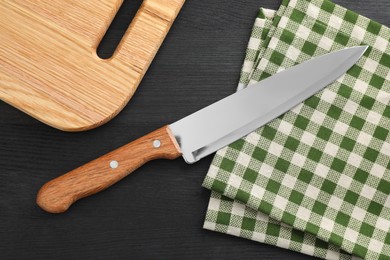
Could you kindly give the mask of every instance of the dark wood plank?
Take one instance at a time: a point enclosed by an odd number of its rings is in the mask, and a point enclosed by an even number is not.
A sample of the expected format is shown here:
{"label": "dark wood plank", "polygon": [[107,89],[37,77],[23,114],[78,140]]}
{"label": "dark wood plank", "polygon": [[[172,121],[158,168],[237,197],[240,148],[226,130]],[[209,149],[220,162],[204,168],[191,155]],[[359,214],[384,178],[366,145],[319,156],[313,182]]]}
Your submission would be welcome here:
{"label": "dark wood plank", "polygon": [[[278,259],[288,257],[292,259],[312,259],[301,254],[231,236],[203,230],[202,226],[210,192],[200,187],[212,158],[208,157],[194,165],[187,165],[180,159],[173,161],[156,161],[144,166],[134,174],[102,193],[76,203],[67,213],[60,215],[46,214],[35,205],[36,191],[47,181],[105,153],[164,125],[172,122],[233,92],[236,86],[243,57],[252,24],[258,7],[278,8],[280,1],[268,0],[233,1],[225,0],[188,0],[134,98],[119,116],[100,128],[85,133],[64,133],[46,126],[4,103],[0,104],[0,259],[175,259]],[[386,0],[369,1],[357,0],[336,0],[336,2],[389,26],[390,22],[390,2]]]}

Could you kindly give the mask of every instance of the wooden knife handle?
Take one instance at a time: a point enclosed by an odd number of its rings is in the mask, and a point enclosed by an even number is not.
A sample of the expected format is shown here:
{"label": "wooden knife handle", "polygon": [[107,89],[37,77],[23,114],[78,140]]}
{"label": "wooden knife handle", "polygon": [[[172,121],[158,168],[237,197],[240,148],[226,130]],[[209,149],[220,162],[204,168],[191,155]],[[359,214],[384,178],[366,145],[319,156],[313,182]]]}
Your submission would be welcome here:
{"label": "wooden knife handle", "polygon": [[181,153],[176,141],[170,132],[169,127],[165,126],[151,133],[136,140],[113,151],[82,166],[46,183],[39,191],[37,197],[37,204],[44,210],[51,213],[61,213],[67,210],[73,203],[82,198],[92,195],[109,187],[123,178],[147,162],[151,160],[162,158],[167,159],[174,159],[180,156]]}

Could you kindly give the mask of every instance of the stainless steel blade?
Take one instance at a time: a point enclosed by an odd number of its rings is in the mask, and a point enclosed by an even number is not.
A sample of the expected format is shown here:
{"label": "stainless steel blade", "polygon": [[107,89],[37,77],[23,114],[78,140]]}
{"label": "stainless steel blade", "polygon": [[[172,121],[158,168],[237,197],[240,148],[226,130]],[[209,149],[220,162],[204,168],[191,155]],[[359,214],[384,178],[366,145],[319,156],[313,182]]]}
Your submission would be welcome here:
{"label": "stainless steel blade", "polygon": [[184,158],[187,163],[193,163],[244,136],[283,114],[292,108],[318,92],[341,76],[358,61],[367,49],[367,46],[358,46],[330,53],[295,66],[279,73],[260,82],[252,85],[180,120],[169,126],[181,149]]}

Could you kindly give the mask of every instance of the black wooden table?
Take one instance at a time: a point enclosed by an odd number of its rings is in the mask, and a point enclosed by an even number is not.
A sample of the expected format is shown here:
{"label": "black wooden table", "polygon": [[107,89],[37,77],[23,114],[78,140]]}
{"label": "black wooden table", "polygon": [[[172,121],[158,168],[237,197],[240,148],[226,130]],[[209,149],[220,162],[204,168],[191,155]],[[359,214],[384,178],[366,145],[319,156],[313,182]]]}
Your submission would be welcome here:
{"label": "black wooden table", "polygon": [[[45,182],[82,164],[164,125],[172,122],[234,92],[247,42],[258,7],[278,8],[281,0],[250,0],[242,1],[220,0],[188,0],[134,97],[121,113],[109,123],[97,129],[81,133],[68,133],[53,129],[0,101],[0,259],[233,259],[311,259],[305,255],[239,238],[202,229],[210,191],[201,188],[201,184],[212,158],[208,157],[193,165],[187,165],[181,158],[174,161],[155,161],[146,165],[113,187],[99,194],[76,203],[68,212],[60,215],[53,215],[43,212],[35,203],[36,192]],[[390,0],[336,0],[336,2],[390,27]],[[122,28],[127,16],[122,9],[118,25]],[[129,0],[125,4],[130,7],[135,1]],[[108,40],[107,47],[114,40]]]}

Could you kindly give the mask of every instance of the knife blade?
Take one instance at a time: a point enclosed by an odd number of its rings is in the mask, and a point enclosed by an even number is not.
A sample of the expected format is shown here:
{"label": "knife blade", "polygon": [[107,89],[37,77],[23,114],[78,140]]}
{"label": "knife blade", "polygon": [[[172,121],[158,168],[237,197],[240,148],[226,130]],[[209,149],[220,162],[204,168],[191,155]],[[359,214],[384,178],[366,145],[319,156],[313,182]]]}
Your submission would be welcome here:
{"label": "knife blade", "polygon": [[37,197],[37,204],[43,209],[52,213],[60,213],[65,211],[77,200],[96,193],[109,187],[129,174],[150,160],[161,158],[174,159],[181,155],[187,163],[193,163],[244,136],[283,114],[292,108],[318,92],[339,78],[357,62],[368,48],[367,46],[357,46],[330,53],[310,60],[285,70],[258,83],[250,86],[186,117],[174,123],[161,128],[59,177],[48,182],[39,191]]}

